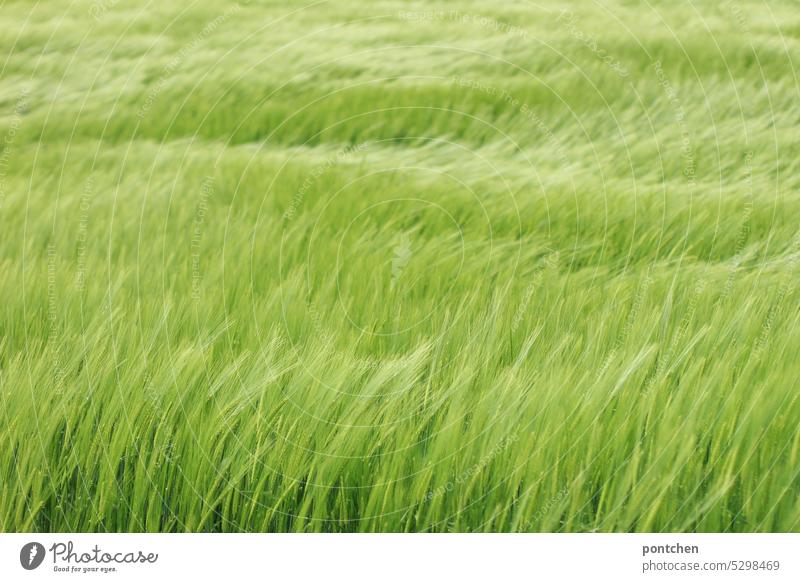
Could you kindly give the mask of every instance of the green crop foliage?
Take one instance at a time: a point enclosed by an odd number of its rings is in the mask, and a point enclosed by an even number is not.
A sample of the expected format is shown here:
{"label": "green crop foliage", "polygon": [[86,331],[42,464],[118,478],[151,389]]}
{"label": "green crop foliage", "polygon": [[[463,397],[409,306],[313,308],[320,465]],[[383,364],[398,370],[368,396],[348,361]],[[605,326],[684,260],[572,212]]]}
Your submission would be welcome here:
{"label": "green crop foliage", "polygon": [[799,15],[795,1],[595,2],[273,2],[3,1],[0,33],[0,531],[506,532],[795,531],[800,530],[800,301],[800,146]]}

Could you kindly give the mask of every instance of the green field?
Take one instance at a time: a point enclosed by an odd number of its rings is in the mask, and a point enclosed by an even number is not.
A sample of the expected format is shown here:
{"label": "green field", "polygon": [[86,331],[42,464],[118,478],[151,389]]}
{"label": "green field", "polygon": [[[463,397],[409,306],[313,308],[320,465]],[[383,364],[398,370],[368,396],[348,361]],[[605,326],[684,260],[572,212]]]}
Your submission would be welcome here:
{"label": "green field", "polygon": [[0,6],[0,531],[404,531],[745,531],[800,531],[800,140],[800,13],[794,0],[548,2],[275,2],[17,1]]}

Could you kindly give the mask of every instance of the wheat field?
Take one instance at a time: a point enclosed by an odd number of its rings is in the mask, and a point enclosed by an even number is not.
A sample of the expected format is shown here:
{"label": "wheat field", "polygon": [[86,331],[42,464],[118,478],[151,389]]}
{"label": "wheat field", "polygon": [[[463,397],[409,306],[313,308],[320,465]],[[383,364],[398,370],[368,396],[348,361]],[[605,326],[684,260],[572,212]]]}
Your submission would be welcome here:
{"label": "wheat field", "polygon": [[794,63],[800,48],[800,13],[792,0],[550,2],[300,2],[207,0],[184,2],[4,1],[0,10],[0,531],[50,532],[459,532],[800,531],[800,314],[797,287],[800,277],[800,84]]}

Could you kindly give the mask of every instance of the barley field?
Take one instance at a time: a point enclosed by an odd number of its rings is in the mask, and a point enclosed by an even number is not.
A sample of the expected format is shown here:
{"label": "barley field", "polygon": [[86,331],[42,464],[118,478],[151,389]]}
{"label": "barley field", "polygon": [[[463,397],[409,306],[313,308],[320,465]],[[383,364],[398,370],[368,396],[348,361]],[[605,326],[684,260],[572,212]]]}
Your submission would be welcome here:
{"label": "barley field", "polygon": [[799,11],[794,0],[591,1],[232,1],[0,1],[0,532],[29,532],[715,532],[800,531],[800,171]]}

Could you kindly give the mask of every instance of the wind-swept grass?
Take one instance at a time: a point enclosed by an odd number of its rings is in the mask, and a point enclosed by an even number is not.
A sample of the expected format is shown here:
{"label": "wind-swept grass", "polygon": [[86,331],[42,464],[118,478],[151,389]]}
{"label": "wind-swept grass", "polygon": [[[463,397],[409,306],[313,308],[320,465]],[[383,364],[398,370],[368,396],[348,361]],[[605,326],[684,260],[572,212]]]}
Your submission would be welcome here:
{"label": "wind-swept grass", "polygon": [[793,58],[800,44],[800,21],[792,2],[656,3],[397,2],[320,4],[220,1],[176,4],[98,2],[6,2],[0,13],[0,306],[0,531],[797,531],[800,526],[800,313],[797,294],[800,269],[799,88]]}

